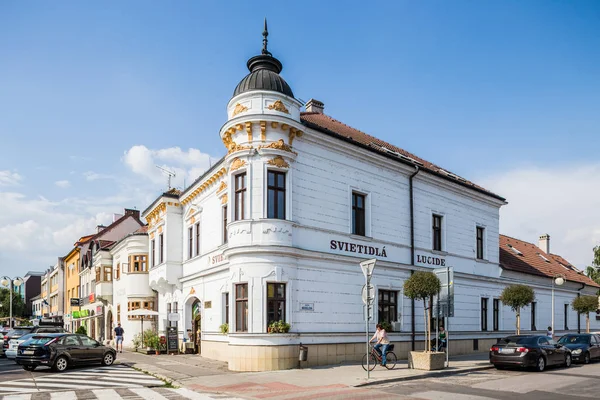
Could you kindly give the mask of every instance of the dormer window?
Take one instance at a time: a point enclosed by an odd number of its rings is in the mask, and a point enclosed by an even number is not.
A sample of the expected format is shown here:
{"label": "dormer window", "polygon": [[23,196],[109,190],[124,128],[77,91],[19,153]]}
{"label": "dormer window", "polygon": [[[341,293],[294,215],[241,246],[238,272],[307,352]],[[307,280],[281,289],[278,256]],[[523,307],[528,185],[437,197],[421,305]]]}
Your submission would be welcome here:
{"label": "dormer window", "polygon": [[549,260],[543,255],[539,253],[538,252],[538,256],[544,260],[545,262],[550,263],[550,260]]}
{"label": "dormer window", "polygon": [[523,253],[510,244],[507,244],[507,245],[514,253],[518,255],[523,256]]}

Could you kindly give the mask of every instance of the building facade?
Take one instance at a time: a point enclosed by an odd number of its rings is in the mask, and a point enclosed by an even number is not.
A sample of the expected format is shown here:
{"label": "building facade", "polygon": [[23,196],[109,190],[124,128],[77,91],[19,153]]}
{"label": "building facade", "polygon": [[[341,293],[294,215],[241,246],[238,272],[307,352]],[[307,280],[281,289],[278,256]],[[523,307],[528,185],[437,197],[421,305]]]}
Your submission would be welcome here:
{"label": "building facade", "polygon": [[41,279],[44,274],[43,272],[39,272],[29,271],[23,278],[23,285],[20,286],[23,288],[23,298],[26,306],[25,317],[29,317],[33,316],[33,310],[32,299],[37,297],[40,295],[41,285]]}
{"label": "building facade", "polygon": [[133,347],[133,338],[142,331],[142,323],[144,324],[143,328],[156,330],[157,317],[145,316],[143,321],[138,317],[128,315],[128,312],[143,308],[150,310],[156,310],[157,304],[155,293],[149,286],[148,278],[149,268],[149,245],[148,236],[144,227],[120,240],[111,247],[110,252],[112,258],[113,278],[113,301],[107,312],[107,339],[113,340],[114,328],[119,322],[124,330],[124,346]]}

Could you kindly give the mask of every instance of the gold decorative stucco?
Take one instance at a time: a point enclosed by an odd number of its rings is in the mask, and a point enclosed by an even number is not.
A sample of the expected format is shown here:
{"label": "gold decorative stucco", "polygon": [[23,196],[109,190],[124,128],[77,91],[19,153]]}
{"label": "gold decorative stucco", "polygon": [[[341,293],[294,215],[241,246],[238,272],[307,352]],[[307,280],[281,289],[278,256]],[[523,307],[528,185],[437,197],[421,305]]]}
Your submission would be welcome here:
{"label": "gold decorative stucco", "polygon": [[146,217],[146,221],[147,221],[149,225],[152,225],[154,220],[158,220],[159,216],[166,211],[167,204],[165,203],[161,203],[155,207]]}
{"label": "gold decorative stucco", "polygon": [[282,168],[289,168],[289,164],[280,156],[276,156],[276,157],[268,161],[267,164]]}
{"label": "gold decorative stucco", "polygon": [[235,158],[232,163],[230,169],[232,171],[234,171],[246,165],[246,163],[245,161],[238,158]]}
{"label": "gold decorative stucco", "polygon": [[228,195],[226,194],[222,197],[221,202],[221,204],[226,204],[228,201]]}
{"label": "gold decorative stucco", "polygon": [[259,146],[258,148],[267,148],[280,150],[297,154],[296,152],[292,150],[291,146],[288,145],[284,143],[283,139],[279,139],[278,141],[274,142],[273,142],[268,145]]}
{"label": "gold decorative stucco", "polygon": [[266,121],[260,121],[261,133],[261,141],[265,141],[266,139]]}
{"label": "gold decorative stucco", "polygon": [[223,180],[217,190],[217,194],[218,193],[227,188],[227,183],[224,181]]}
{"label": "gold decorative stucco", "polygon": [[250,145],[245,145],[247,146],[240,145],[232,141],[229,145],[228,148],[228,154],[243,150],[247,150],[252,149],[252,146]]}
{"label": "gold decorative stucco", "polygon": [[234,109],[232,116],[236,116],[237,115],[248,110],[249,109],[245,106],[239,103],[237,103]]}
{"label": "gold decorative stucco", "polygon": [[302,137],[303,133],[303,132],[292,127],[290,127],[289,138],[289,142],[290,146],[291,146],[295,137]]}
{"label": "gold decorative stucco", "polygon": [[289,114],[289,111],[285,106],[282,101],[278,100],[272,104],[267,107],[268,109],[273,110],[274,110],[288,114]]}
{"label": "gold decorative stucco", "polygon": [[224,167],[215,172],[211,177],[208,178],[185,198],[181,202],[182,205],[188,204],[202,192],[209,187],[209,186],[227,173],[227,169]]}
{"label": "gold decorative stucco", "polygon": [[246,122],[245,124],[246,130],[248,137],[248,142],[252,142],[253,137],[252,136],[252,122]]}

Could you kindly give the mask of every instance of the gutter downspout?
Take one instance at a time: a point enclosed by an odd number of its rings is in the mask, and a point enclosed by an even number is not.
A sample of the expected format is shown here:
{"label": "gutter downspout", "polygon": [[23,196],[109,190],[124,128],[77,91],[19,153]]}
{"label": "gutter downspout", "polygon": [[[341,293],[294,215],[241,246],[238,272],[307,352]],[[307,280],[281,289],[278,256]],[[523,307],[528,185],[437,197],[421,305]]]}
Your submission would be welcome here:
{"label": "gutter downspout", "polygon": [[[578,313],[578,321],[577,327],[578,333],[581,333],[581,318],[580,320],[581,315],[582,314]],[[580,291],[584,289],[586,286],[586,284],[585,283],[581,283],[582,287],[577,290],[577,297],[580,297],[581,295]]]}
{"label": "gutter downspout", "polygon": [[[415,260],[414,229],[414,213],[413,178],[420,172],[419,166],[415,166],[415,172],[409,176],[409,182],[410,210],[410,229],[411,251],[411,267],[412,265],[414,268]],[[416,337],[415,326],[415,301],[413,298],[411,301],[411,347],[412,351],[415,351],[415,341]],[[411,277],[414,272],[414,269],[411,269]]]}

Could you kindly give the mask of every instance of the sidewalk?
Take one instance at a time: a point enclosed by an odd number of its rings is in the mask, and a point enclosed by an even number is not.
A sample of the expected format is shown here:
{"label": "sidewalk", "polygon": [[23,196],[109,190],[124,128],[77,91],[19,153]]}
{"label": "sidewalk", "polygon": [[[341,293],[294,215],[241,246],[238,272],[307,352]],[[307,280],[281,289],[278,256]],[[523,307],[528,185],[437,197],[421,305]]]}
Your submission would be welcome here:
{"label": "sidewalk", "polygon": [[226,363],[208,359],[195,355],[144,355],[127,351],[117,357],[121,363],[128,364],[166,380],[175,385],[203,391],[221,392],[252,391],[252,387],[257,388],[281,385],[300,388],[307,388],[333,386],[358,387],[456,374],[477,371],[492,368],[487,353],[450,357],[450,367],[439,371],[427,371],[408,369],[406,360],[399,361],[394,370],[388,370],[380,366],[371,371],[369,381],[366,373],[360,364],[350,364],[266,372],[228,372]]}

